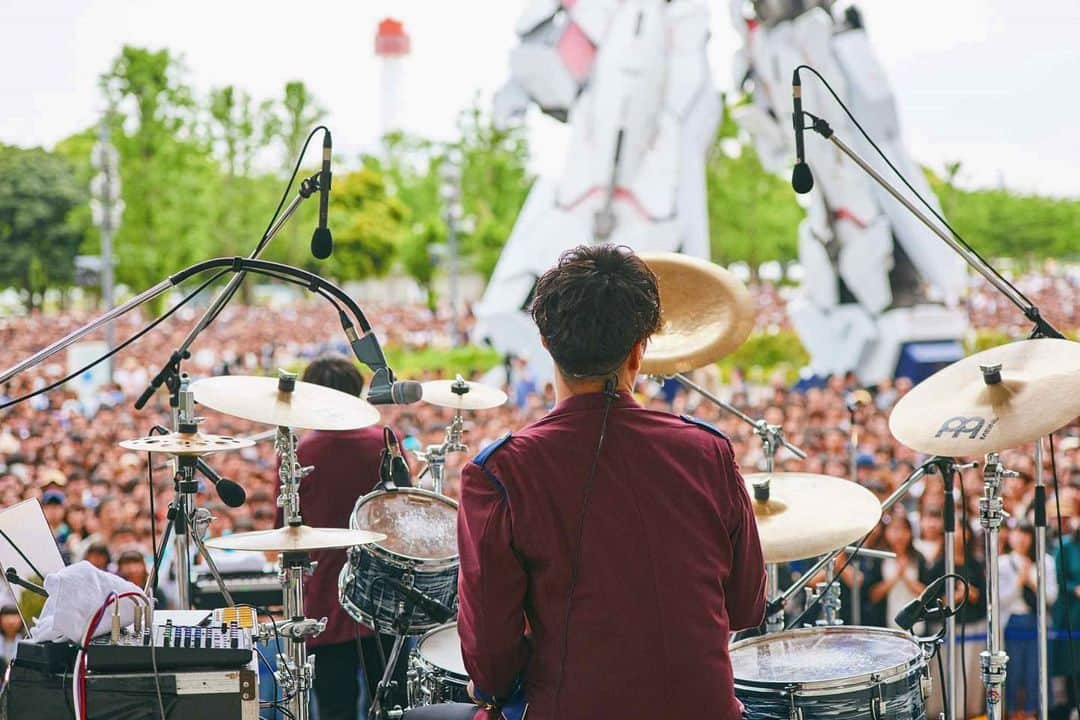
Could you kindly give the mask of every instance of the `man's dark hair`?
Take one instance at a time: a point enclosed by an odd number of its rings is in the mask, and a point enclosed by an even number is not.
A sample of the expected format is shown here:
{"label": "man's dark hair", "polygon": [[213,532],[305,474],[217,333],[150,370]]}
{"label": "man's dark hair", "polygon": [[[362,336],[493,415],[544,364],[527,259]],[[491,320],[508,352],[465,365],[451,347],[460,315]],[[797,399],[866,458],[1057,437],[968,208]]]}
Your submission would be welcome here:
{"label": "man's dark hair", "polygon": [[310,363],[304,371],[301,380],[307,382],[331,388],[359,397],[362,393],[364,385],[363,378],[354,364],[342,356],[320,356]]}
{"label": "man's dark hair", "polygon": [[649,267],[627,247],[603,244],[594,246],[584,245],[568,250],[561,255],[556,265],[538,279],[530,307],[533,318],[553,358],[563,373],[579,378],[603,376],[614,372],[625,360],[634,344],[651,336],[660,326],[661,312],[657,279]]}

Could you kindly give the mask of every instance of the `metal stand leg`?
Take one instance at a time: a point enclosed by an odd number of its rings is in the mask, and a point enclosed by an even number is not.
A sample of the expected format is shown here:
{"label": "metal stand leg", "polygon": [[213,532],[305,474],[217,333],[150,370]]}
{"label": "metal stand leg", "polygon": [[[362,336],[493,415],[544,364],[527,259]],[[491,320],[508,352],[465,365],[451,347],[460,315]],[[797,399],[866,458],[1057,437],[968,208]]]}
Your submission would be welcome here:
{"label": "metal stand leg", "polygon": [[311,566],[311,561],[306,553],[283,553],[281,557],[284,586],[284,613],[287,619],[288,631],[282,634],[286,637],[286,651],[279,659],[279,664],[284,664],[291,676],[290,690],[293,696],[290,702],[290,709],[296,720],[308,720],[309,698],[313,676],[313,660],[308,658],[306,650],[306,638],[318,632],[304,632],[307,624],[304,615],[303,577]]}
{"label": "metal stand leg", "polygon": [[369,717],[377,719],[386,718],[393,720],[402,716],[403,712],[399,710],[384,709],[383,705],[392,682],[392,678],[407,637],[405,634],[400,633],[395,636],[395,641],[386,663],[382,677],[378,684],[374,700],[369,712]]}
{"label": "metal stand leg", "polygon": [[[946,576],[955,573],[955,525],[954,466],[941,468],[944,486],[944,506],[943,510],[944,530],[944,561]],[[945,632],[945,676],[942,678],[951,716],[945,720],[954,720],[957,716],[957,671],[958,653],[956,639],[956,618],[952,614],[946,619]],[[947,605],[951,611],[955,608],[955,578],[947,578],[945,585]]]}
{"label": "metal stand leg", "polygon": [[985,554],[987,565],[986,581],[987,603],[987,624],[988,648],[980,654],[981,676],[986,689],[987,720],[1001,720],[1003,715],[1002,690],[1005,680],[1008,657],[1004,650],[1003,633],[1000,618],[1000,593],[998,540],[999,530],[1003,517],[1003,503],[999,493],[1003,478],[1017,473],[1003,469],[998,453],[989,453],[984,468],[984,493],[979,502],[980,512],[980,522],[985,530]]}
{"label": "metal stand leg", "polygon": [[1046,493],[1043,472],[1043,447],[1042,438],[1038,438],[1035,447],[1036,482],[1034,502],[1037,591],[1038,606],[1036,610],[1039,692],[1039,720],[1047,720],[1049,704],[1049,683],[1048,670],[1046,572],[1046,531],[1047,527],[1046,508]]}

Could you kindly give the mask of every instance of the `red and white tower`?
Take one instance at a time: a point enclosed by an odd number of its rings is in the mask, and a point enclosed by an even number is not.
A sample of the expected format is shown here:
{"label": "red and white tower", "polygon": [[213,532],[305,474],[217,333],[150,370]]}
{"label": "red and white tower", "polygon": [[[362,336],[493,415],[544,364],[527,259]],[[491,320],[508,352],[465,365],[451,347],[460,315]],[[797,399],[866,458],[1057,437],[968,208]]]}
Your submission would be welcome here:
{"label": "red and white tower", "polygon": [[375,38],[375,53],[381,60],[380,95],[380,118],[379,137],[400,129],[400,107],[402,78],[405,59],[410,52],[411,46],[410,38],[404,29],[402,22],[391,18],[387,18],[379,22]]}

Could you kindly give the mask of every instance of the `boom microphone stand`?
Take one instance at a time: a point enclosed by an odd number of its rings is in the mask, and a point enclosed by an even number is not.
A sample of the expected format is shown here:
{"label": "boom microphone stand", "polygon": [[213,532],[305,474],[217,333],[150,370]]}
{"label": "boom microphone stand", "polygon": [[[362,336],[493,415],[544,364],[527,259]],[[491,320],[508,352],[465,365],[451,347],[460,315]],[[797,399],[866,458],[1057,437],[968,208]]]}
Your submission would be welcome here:
{"label": "boom microphone stand", "polygon": [[[1043,317],[1038,307],[993,269],[987,262],[958,239],[954,232],[944,230],[836,135],[827,121],[801,109],[801,102],[796,108],[795,118],[797,137],[804,130],[812,130],[830,142],[857,165],[928,228],[964,259],[966,263],[1013,303],[1033,325],[1030,338],[1064,338],[1063,334]],[[1004,669],[1007,657],[1001,647],[1000,636],[996,638],[992,626],[989,633],[990,643],[983,662],[983,677],[987,684],[988,712],[992,720],[1001,716],[1000,698],[994,697],[1004,679]],[[1048,675],[1045,606],[1045,564],[1041,555],[1036,565],[1039,637],[1037,637],[1040,684],[1040,720],[1046,720],[1048,707],[1046,684]],[[1000,518],[992,508],[1000,505],[1000,498],[991,493],[982,499],[991,506],[989,518],[984,510],[981,522],[996,536]],[[1036,508],[1036,549],[1045,552],[1045,504]],[[993,610],[996,614],[996,600],[990,593],[990,576],[994,574],[993,587],[997,590],[997,565],[988,568],[988,598],[994,602]],[[1045,500],[1045,485],[1041,482],[1042,472],[1040,464],[1035,498]],[[795,69],[796,83],[799,70],[806,68],[824,81],[814,68],[802,64]],[[813,120],[810,126],[803,128],[799,112]],[[994,482],[992,473],[987,473],[985,482],[989,485]],[[1036,448],[1036,457],[1041,460],[1041,439]],[[988,602],[988,622],[992,608]],[[995,464],[998,455],[992,454]],[[894,172],[902,178],[901,174],[893,168]]]}

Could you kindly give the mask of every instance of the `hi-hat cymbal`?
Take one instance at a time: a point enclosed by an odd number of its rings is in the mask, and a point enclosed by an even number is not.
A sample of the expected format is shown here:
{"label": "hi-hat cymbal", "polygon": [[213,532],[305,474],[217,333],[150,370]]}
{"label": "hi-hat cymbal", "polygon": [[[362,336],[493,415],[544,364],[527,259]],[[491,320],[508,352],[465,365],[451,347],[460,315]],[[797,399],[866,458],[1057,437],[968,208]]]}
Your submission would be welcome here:
{"label": "hi-hat cymbal", "polygon": [[136,451],[164,453],[176,455],[202,455],[217,452],[241,449],[255,445],[253,441],[236,437],[195,433],[171,433],[121,441],[117,444],[127,449]]}
{"label": "hi-hat cymbal", "polygon": [[379,542],[386,540],[386,535],[371,531],[335,528],[316,528],[303,525],[269,530],[238,533],[206,540],[205,546],[223,550],[266,552],[300,552],[348,547]]}
{"label": "hi-hat cymbal", "polygon": [[894,407],[889,420],[890,431],[902,444],[923,453],[954,457],[975,456],[1019,446],[1060,429],[1080,416],[1080,343],[1057,339],[1037,339],[1010,343],[977,353],[947,366],[913,388]]}
{"label": "hi-hat cymbal", "polygon": [[503,405],[507,400],[507,395],[499,389],[479,383],[459,380],[436,380],[422,383],[423,391],[422,400],[427,403],[443,407],[464,410],[478,410],[494,408]]}
{"label": "hi-hat cymbal", "polygon": [[744,284],[732,273],[716,264],[679,253],[639,253],[641,257],[657,276],[661,302],[662,328],[648,340],[642,364],[644,374],[667,375],[689,371],[713,362],[730,353],[745,341],[753,328],[755,317],[754,302]]}
{"label": "hi-hat cymbal", "polygon": [[345,430],[362,428],[375,424],[379,418],[379,412],[365,400],[328,387],[297,381],[291,392],[279,390],[279,378],[231,375],[201,379],[192,383],[190,387],[197,402],[225,414],[271,425],[320,430]]}
{"label": "hi-hat cymbal", "polygon": [[[818,556],[850,544],[867,534],[880,519],[882,510],[879,500],[866,488],[843,478],[806,473],[756,473],[744,476],[750,494],[766,563],[780,563]],[[763,501],[754,500],[754,485],[769,480],[769,500]]]}

